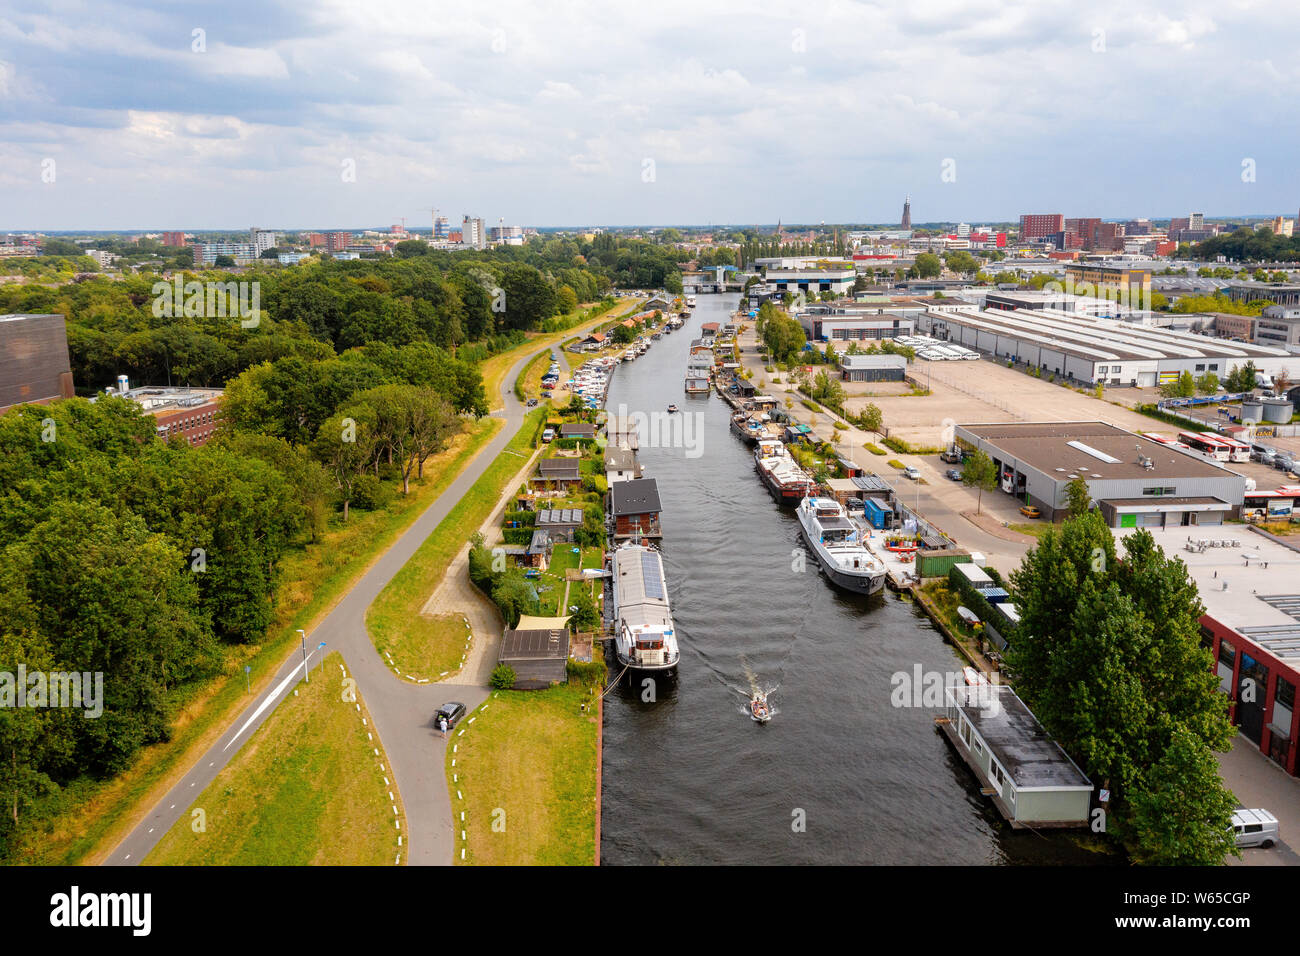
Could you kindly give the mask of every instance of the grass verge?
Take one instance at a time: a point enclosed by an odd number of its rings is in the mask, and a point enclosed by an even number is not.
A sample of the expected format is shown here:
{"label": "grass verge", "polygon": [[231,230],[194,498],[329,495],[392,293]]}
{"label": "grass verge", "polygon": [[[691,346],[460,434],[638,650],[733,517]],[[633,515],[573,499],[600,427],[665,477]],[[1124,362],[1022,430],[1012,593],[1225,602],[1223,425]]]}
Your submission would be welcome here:
{"label": "grass verge", "polygon": [[[548,411],[543,407],[528,413],[521,428],[449,515],[434,530],[410,559],[386,586],[369,609],[366,616],[367,629],[376,648],[382,656],[386,652],[399,659],[398,646],[427,646],[431,655],[428,659],[400,657],[419,676],[459,670],[463,640],[447,641],[435,617],[421,615],[420,610],[438,585],[447,568],[472,535],[488,519],[508,482],[512,481],[534,449],[537,432]],[[404,670],[403,679],[411,679]]]}
{"label": "grass verge", "polygon": [[265,688],[289,649],[297,640],[296,628],[313,629],[363,572],[455,478],[501,427],[501,420],[485,418],[471,425],[449,448],[426,462],[425,478],[412,484],[412,494],[397,498],[386,510],[356,514],[346,525],[337,521],[319,542],[285,556],[277,599],[276,621],[263,644],[230,649],[224,675],[192,690],[176,711],[170,740],[145,748],[132,768],[109,781],[73,787],[68,809],[49,820],[42,832],[33,831],[33,839],[15,854],[15,860],[31,864],[70,865],[101,862],[148,808],[155,804],[214,741],[247,703],[243,666],[248,665],[255,693]]}
{"label": "grass verge", "polygon": [[595,711],[582,712],[581,706],[594,700],[586,684],[572,682],[542,691],[499,691],[475,715],[475,724],[462,723],[463,736],[453,736],[457,751],[448,748],[446,771],[454,817],[465,811],[464,836],[454,857],[457,863],[484,865],[591,865],[594,860],[597,762],[597,728]]}
{"label": "grass verge", "polygon": [[1044,532],[1053,526],[1050,522],[1034,522],[1012,523],[1007,524],[1008,529],[1037,538],[1041,537]]}
{"label": "grass verge", "polygon": [[404,857],[394,822],[404,816],[402,805],[391,800],[380,767],[388,765],[384,752],[371,737],[373,724],[362,700],[347,700],[341,654],[334,652],[311,673],[311,683],[298,682],[195,802],[189,814],[179,820],[144,860],[146,865],[390,865]]}

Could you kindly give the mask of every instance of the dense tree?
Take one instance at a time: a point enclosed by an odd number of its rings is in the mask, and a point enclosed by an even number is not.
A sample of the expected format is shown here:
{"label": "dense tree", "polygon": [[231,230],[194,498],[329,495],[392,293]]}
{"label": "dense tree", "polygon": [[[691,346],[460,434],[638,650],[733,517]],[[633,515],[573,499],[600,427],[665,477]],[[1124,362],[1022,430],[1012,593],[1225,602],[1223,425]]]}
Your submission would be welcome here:
{"label": "dense tree", "polygon": [[943,262],[938,256],[931,253],[920,253],[915,258],[913,267],[918,277],[925,279],[938,278],[943,272]]}
{"label": "dense tree", "polygon": [[[1226,749],[1232,732],[1209,656],[1199,643],[1199,619],[1203,611],[1195,585],[1181,561],[1166,556],[1147,532],[1139,531],[1124,538],[1124,560],[1117,559],[1113,534],[1096,512],[1067,520],[1061,529],[1047,529],[1012,577],[1022,624],[1007,657],[1018,690],[1047,729],[1080,764],[1094,782],[1112,792],[1111,817],[1130,850],[1149,857],[1158,856],[1155,848],[1139,839],[1138,813],[1149,818],[1153,804],[1168,799],[1170,774],[1191,774],[1197,788],[1208,786],[1197,767],[1198,748]],[[1201,841],[1213,845],[1219,800],[1212,789],[1202,792]],[[1182,730],[1197,743],[1149,780],[1145,776],[1179,738]],[[1176,847],[1165,846],[1163,851],[1178,854]]]}
{"label": "dense tree", "polygon": [[764,322],[761,334],[763,343],[777,362],[788,362],[801,351],[806,343],[806,338],[803,328],[797,321],[782,313],[778,313]]}

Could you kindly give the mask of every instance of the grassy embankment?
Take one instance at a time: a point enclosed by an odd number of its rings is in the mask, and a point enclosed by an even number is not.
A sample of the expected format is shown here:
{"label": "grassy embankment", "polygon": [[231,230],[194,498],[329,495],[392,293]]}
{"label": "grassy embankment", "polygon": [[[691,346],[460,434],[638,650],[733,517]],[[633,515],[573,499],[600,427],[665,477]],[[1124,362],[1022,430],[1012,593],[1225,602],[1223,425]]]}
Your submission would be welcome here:
{"label": "grassy embankment", "polygon": [[379,741],[372,737],[373,723],[362,699],[345,700],[341,655],[335,652],[312,672],[310,683],[299,682],[294,693],[289,692],[213,782],[196,798],[190,813],[179,820],[143,861],[148,865],[344,865],[375,866],[406,862],[396,822],[404,818],[403,808],[381,769],[389,764]]}
{"label": "grassy embankment", "polygon": [[587,685],[573,682],[543,691],[503,691],[495,693],[474,715],[474,723],[463,722],[446,755],[446,771],[454,817],[459,821],[462,810],[466,816],[457,833],[456,863],[483,865],[590,865],[594,862],[597,789],[597,719],[594,711],[583,712],[580,706],[593,700]]}
{"label": "grassy embankment", "polygon": [[541,387],[541,380],[550,363],[549,353],[541,350],[525,367],[516,380],[514,387],[516,397],[521,403],[531,398],[540,400],[545,396]]}
{"label": "grassy embankment", "polygon": [[465,633],[464,621],[457,616],[424,616],[419,612],[441,580],[450,563],[491,514],[508,483],[512,481],[534,449],[540,425],[546,414],[545,408],[537,408],[527,415],[521,428],[451,513],[441,522],[379,595],[366,614],[367,629],[379,654],[387,654],[400,664],[403,680],[436,679],[440,674],[454,672],[461,667]]}
{"label": "grassy embankment", "polygon": [[499,419],[484,419],[472,424],[446,450],[427,460],[424,478],[412,483],[410,496],[397,498],[386,510],[354,513],[346,524],[336,519],[320,541],[287,555],[282,564],[275,621],[263,643],[230,649],[223,675],[196,688],[178,705],[170,740],[145,748],[133,767],[112,780],[71,788],[68,810],[50,820],[45,832],[36,835],[15,857],[25,863],[63,865],[100,862],[136,823],[140,814],[155,803],[214,741],[248,702],[243,671],[247,664],[255,694],[265,689],[281,661],[297,639],[296,628],[313,629],[363,572],[457,476],[502,425]]}

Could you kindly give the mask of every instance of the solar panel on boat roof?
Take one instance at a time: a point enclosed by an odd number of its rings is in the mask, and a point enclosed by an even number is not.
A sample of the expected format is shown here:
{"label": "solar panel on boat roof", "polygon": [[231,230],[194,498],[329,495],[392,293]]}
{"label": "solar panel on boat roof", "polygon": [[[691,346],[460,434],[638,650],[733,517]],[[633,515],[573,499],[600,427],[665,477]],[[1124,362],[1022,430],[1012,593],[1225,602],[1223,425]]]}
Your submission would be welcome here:
{"label": "solar panel on boat roof", "polygon": [[644,589],[647,598],[666,599],[666,595],[664,591],[661,571],[661,567],[654,552],[645,551],[641,555],[641,559]]}

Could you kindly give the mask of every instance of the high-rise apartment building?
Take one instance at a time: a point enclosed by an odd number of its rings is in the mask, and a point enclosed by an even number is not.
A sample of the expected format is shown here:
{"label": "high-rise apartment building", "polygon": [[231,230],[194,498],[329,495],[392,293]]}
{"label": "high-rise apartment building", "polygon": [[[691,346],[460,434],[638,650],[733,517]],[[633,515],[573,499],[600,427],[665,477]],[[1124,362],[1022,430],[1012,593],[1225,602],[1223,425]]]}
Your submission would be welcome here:
{"label": "high-rise apartment building", "polygon": [[462,226],[462,244],[477,249],[483,249],[486,245],[486,238],[483,219],[464,216]]}
{"label": "high-rise apartment building", "polygon": [[166,247],[183,247],[185,243],[185,233],[182,231],[166,231],[163,233],[162,244]]}
{"label": "high-rise apartment building", "polygon": [[275,230],[262,229],[258,227],[250,227],[250,242],[254,247],[256,255],[260,256],[262,252],[277,246],[279,241],[279,235]]}
{"label": "high-rise apartment building", "polygon": [[1025,214],[1020,217],[1020,239],[1026,239],[1045,238],[1061,232],[1065,231],[1065,222],[1063,214]]}
{"label": "high-rise apartment building", "polygon": [[446,240],[449,236],[450,232],[449,220],[443,216],[434,217],[433,226],[433,238],[436,239]]}

